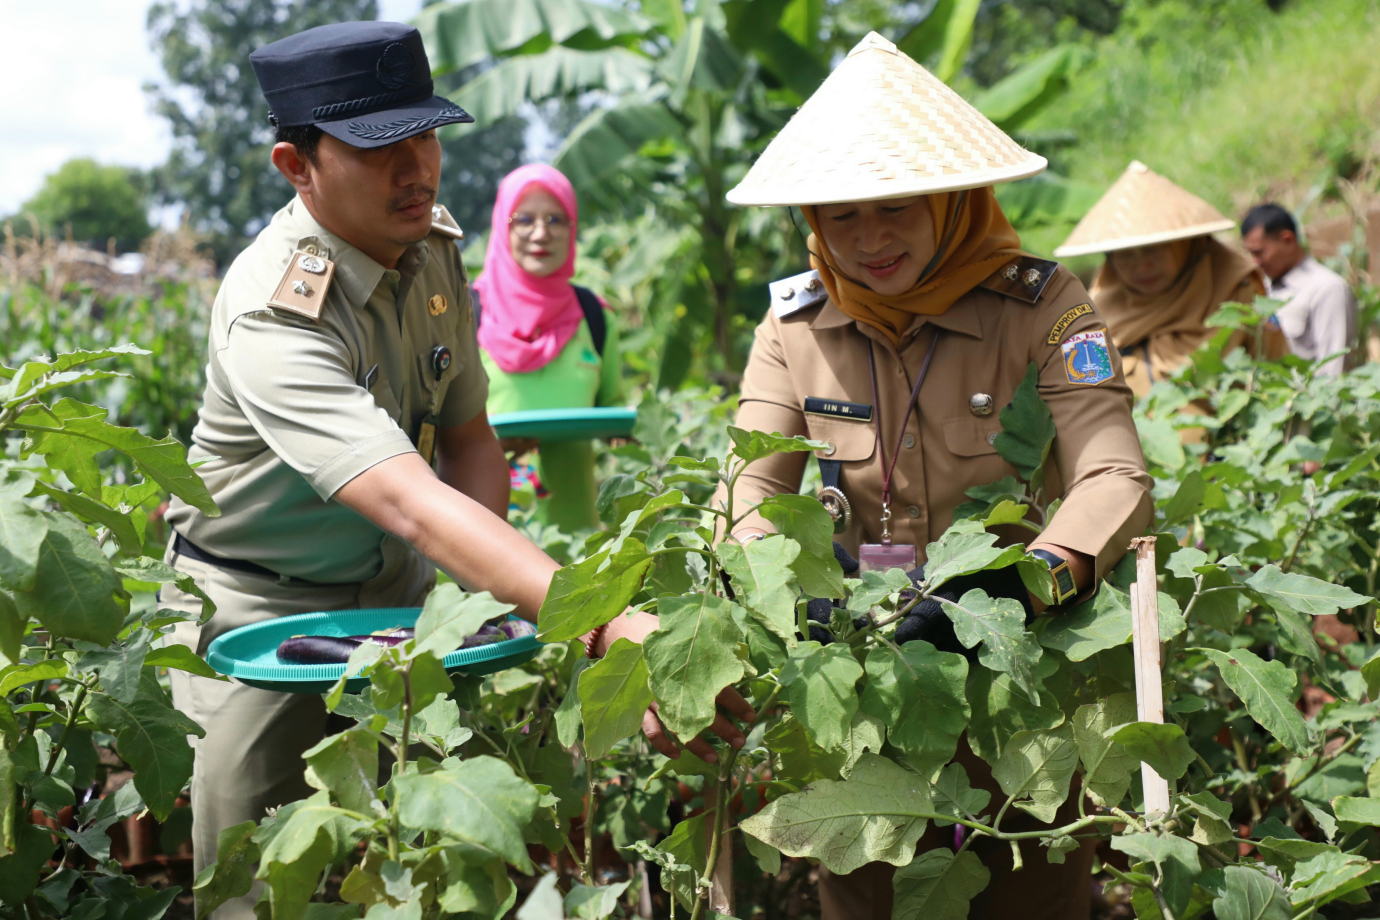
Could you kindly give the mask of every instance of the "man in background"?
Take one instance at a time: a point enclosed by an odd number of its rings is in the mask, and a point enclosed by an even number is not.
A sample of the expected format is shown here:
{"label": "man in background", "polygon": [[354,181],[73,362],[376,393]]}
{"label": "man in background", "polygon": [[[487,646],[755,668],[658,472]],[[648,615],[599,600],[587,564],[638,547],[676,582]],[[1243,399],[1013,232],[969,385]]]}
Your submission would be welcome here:
{"label": "man in background", "polygon": [[1243,244],[1270,282],[1270,297],[1285,302],[1275,316],[1293,354],[1312,361],[1328,358],[1319,368],[1319,374],[1339,376],[1355,363],[1350,359],[1357,332],[1357,302],[1345,280],[1308,254],[1299,241],[1296,222],[1288,211],[1277,203],[1265,203],[1251,209],[1242,222]]}

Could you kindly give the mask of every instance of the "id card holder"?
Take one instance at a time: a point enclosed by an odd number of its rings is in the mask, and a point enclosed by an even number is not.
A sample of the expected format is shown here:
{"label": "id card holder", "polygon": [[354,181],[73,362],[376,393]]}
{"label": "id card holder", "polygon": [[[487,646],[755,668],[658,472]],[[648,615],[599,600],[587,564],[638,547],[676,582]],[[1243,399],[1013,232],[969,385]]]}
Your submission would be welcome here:
{"label": "id card holder", "polygon": [[898,568],[908,573],[917,568],[917,551],[915,545],[907,544],[877,543],[860,545],[858,559],[860,572],[873,571],[882,571],[894,568]]}
{"label": "id card holder", "polygon": [[439,418],[434,412],[427,415],[420,424],[416,441],[416,448],[428,466],[432,466],[434,457],[436,436]]}

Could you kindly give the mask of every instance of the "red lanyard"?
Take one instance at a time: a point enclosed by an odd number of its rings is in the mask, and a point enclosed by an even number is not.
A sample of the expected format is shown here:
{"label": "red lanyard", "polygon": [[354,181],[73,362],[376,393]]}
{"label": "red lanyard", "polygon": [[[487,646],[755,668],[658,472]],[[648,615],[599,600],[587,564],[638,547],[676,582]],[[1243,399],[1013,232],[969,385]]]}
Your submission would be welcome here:
{"label": "red lanyard", "polygon": [[890,488],[895,466],[900,454],[910,417],[915,409],[920,391],[927,374],[941,331],[937,326],[934,335],[911,391],[891,461],[887,461],[882,440],[881,407],[872,340],[867,341],[869,369],[877,430],[877,448],[883,471],[882,494],[882,544],[891,544],[889,522],[891,518],[890,503],[891,492]]}

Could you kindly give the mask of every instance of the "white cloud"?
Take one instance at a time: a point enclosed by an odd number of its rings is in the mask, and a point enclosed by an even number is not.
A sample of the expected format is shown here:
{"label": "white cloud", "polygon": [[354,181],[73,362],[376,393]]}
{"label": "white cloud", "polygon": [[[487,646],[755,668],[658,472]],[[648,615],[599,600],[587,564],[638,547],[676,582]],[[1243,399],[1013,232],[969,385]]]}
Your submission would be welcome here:
{"label": "white cloud", "polygon": [[[153,113],[141,85],[162,78],[161,68],[144,32],[148,0],[65,0],[59,16],[47,4],[0,0],[0,23],[7,84],[0,101],[0,209],[0,215],[12,213],[41,186],[43,179],[69,158],[86,156],[105,162],[148,168],[165,161],[172,140],[165,121]],[[401,21],[416,15],[422,0],[380,0],[380,18]]]}

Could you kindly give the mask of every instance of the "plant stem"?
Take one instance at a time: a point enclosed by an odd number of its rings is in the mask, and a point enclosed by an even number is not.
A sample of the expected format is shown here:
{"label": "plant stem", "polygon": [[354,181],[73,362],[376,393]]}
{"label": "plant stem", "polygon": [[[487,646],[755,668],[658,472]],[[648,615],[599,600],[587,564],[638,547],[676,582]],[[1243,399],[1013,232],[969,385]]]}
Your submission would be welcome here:
{"label": "plant stem", "polygon": [[594,819],[597,791],[594,776],[594,765],[586,756],[587,792],[587,798],[584,819],[585,850],[582,870],[585,877],[585,883],[592,886],[596,884],[594,872]]}
{"label": "plant stem", "polygon": [[[404,690],[402,705],[402,730],[395,751],[395,759],[394,776],[400,778],[405,774],[413,703],[410,682],[411,662],[401,673]],[[390,860],[398,862],[400,858],[401,832],[400,806],[398,788],[395,783],[390,811],[388,835],[388,849]]]}
{"label": "plant stem", "polygon": [[[1229,733],[1238,767],[1245,775],[1251,772],[1249,767],[1244,744],[1238,732],[1233,728],[1229,727]],[[1254,783],[1247,783],[1247,790],[1254,824],[1259,822],[1262,817],[1261,805],[1255,792]]]}
{"label": "plant stem", "polygon": [[51,775],[79,716],[89,689],[89,684],[83,683],[76,697],[70,707],[69,714],[61,735],[51,751],[44,772],[45,777]]}
{"label": "plant stem", "polygon": [[712,879],[719,857],[721,841],[726,832],[726,816],[730,803],[732,774],[738,751],[730,746],[728,755],[720,770],[716,785],[716,800],[711,841],[705,869],[697,890],[697,898],[690,920],[699,920],[703,915],[712,886]]}

